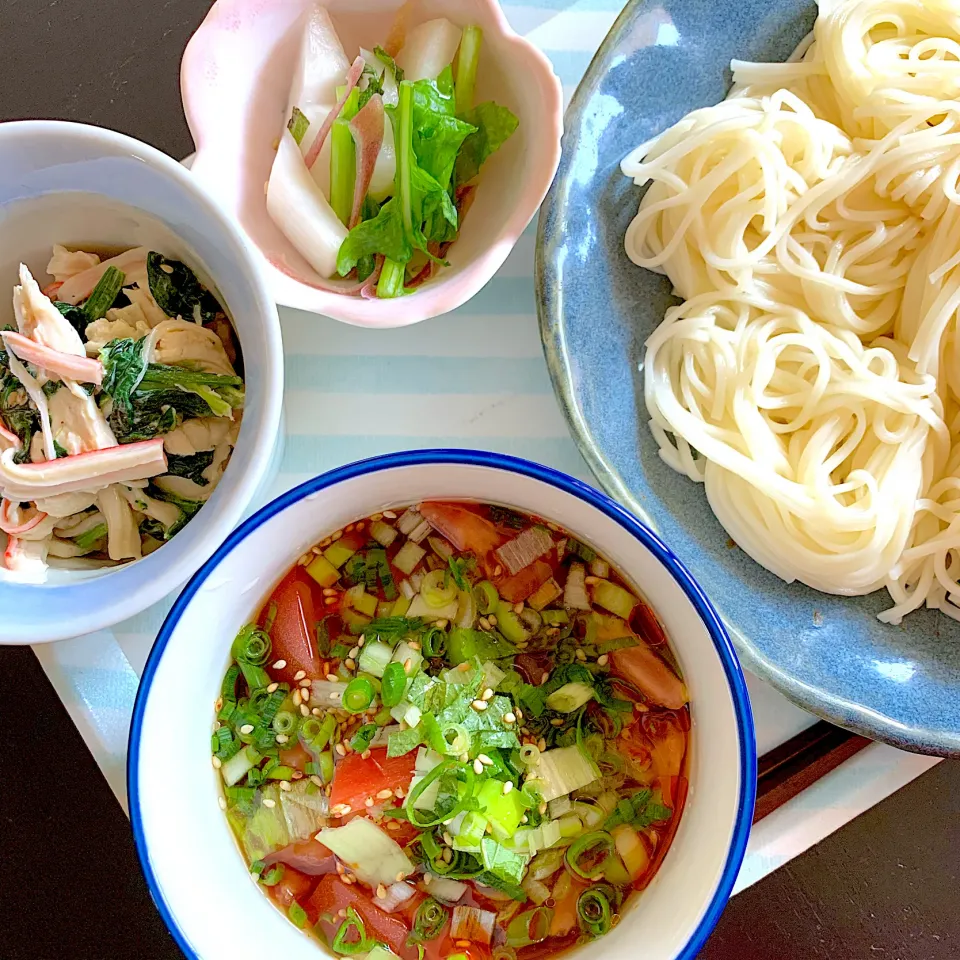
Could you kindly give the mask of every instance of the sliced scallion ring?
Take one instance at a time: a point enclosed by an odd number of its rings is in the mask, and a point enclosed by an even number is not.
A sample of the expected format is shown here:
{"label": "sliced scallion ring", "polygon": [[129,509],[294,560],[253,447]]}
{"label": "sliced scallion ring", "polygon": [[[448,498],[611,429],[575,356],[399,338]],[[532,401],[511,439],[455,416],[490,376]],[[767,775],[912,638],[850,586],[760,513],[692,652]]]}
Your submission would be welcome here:
{"label": "sliced scallion ring", "polygon": [[605,893],[600,889],[592,887],[583,892],[578,899],[577,908],[578,922],[582,931],[590,937],[598,937],[608,933],[612,926],[612,914],[611,905]]}
{"label": "sliced scallion ring", "polygon": [[375,690],[370,680],[364,677],[356,677],[348,683],[342,697],[342,707],[347,711],[353,713],[363,712],[373,704],[375,697]]}
{"label": "sliced scallion ring", "polygon": [[[446,760],[432,768],[409,792],[405,805],[410,822],[420,830],[437,825],[445,820],[453,818],[465,808],[467,800],[472,796],[475,774],[472,767],[452,760]],[[443,776],[451,773],[465,781],[457,803],[453,807],[439,815],[434,811],[430,812],[418,810],[415,805],[426,789]]]}
{"label": "sliced scallion ring", "polygon": [[381,700],[384,707],[394,707],[402,700],[406,688],[407,676],[402,663],[392,662],[385,668],[381,683]]}
{"label": "sliced scallion ring", "polygon": [[474,588],[474,594],[476,601],[478,610],[481,615],[487,615],[494,612],[499,602],[499,595],[497,589],[490,581],[484,580],[477,584]]}
{"label": "sliced scallion ring", "polygon": [[415,916],[413,934],[416,939],[422,941],[435,939],[442,931],[448,919],[447,910],[436,900],[428,897],[419,907]]}
{"label": "sliced scallion ring", "polygon": [[580,878],[592,881],[598,879],[602,873],[606,862],[615,850],[615,841],[611,834],[601,830],[583,834],[574,841],[568,849],[565,858],[568,868]]}
{"label": "sliced scallion ring", "polygon": [[346,910],[347,916],[336,932],[331,948],[335,953],[349,956],[370,951],[374,945],[367,937],[363,920],[352,906],[348,906]]}

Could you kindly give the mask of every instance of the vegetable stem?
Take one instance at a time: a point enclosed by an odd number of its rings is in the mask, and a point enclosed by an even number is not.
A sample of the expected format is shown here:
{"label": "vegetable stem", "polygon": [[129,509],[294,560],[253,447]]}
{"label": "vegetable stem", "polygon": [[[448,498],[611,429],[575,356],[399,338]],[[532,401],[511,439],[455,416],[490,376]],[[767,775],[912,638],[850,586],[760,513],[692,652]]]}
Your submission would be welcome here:
{"label": "vegetable stem", "polygon": [[398,108],[399,127],[396,139],[397,174],[397,189],[401,210],[404,233],[408,240],[412,242],[414,234],[412,183],[412,168],[414,161],[413,138],[413,121],[414,89],[412,84],[406,81],[400,84]]}
{"label": "vegetable stem", "polygon": [[403,295],[405,272],[405,265],[396,261],[387,259],[384,263],[377,288],[377,295],[381,298],[393,298]]}
{"label": "vegetable stem", "polygon": [[331,162],[330,203],[337,216],[345,226],[349,223],[352,210],[356,173],[356,149],[348,121],[342,118],[335,121],[331,133]]}
{"label": "vegetable stem", "polygon": [[88,320],[92,322],[104,317],[120,292],[126,275],[116,267],[107,268],[87,300],[82,309]]}
{"label": "vegetable stem", "polygon": [[480,49],[482,42],[482,31],[477,25],[468,25],[463,31],[458,54],[455,87],[456,109],[458,116],[473,108]]}

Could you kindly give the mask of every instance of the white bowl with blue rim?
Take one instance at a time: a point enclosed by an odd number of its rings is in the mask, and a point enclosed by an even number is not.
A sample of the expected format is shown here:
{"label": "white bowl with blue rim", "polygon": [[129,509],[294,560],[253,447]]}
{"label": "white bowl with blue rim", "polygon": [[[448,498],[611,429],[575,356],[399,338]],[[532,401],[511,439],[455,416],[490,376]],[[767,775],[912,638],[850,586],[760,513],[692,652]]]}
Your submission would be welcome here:
{"label": "white bowl with blue rim", "polygon": [[223,478],[207,503],[173,540],[140,561],[95,572],[52,571],[47,583],[39,585],[0,581],[0,645],[55,641],[105,628],[140,612],[180,587],[207,559],[241,519],[272,473],[280,428],[283,385],[282,348],[277,310],[260,274],[259,261],[250,252],[236,226],[215,206],[178,163],[151,147],[120,134],[92,126],[56,121],[20,121],[0,124],[0,327],[14,323],[11,295],[20,261],[42,278],[53,243],[82,247],[150,246],[187,263],[218,296],[232,318],[245,364],[246,406],[237,445]]}
{"label": "white bowl with blue rim", "polygon": [[325,952],[276,909],[249,874],[220,806],[219,776],[210,761],[210,737],[217,698],[236,632],[253,617],[277,581],[318,538],[372,513],[434,497],[492,502],[552,519],[605,555],[651,603],[663,622],[690,691],[692,720],[688,799],[675,840],[653,882],[630,905],[615,930],[582,952],[617,960],[631,960],[641,948],[644,960],[676,960],[696,957],[729,897],[742,860],[753,814],[756,780],[756,753],[751,710],[742,673],[721,621],[695,581],[659,538],[606,496],[562,473],[519,459],[477,451],[433,450],[387,455],[343,467],[307,482],[278,498],[237,528],[190,582],[169,613],[146,665],[134,710],[128,757],[129,808],[136,844],[151,893],[179,946],[189,958],[278,956],[319,957]]}

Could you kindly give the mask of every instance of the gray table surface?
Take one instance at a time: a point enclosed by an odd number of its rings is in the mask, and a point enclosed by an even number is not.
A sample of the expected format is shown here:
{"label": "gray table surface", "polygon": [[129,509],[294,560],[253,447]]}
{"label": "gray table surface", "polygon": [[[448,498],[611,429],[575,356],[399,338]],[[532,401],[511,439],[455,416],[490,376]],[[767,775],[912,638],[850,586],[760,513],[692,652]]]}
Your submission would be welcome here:
{"label": "gray table surface", "polygon": [[[181,956],[153,907],[138,868],[126,819],[30,650],[0,649],[0,959],[21,960],[168,960]],[[706,960],[940,960],[960,957],[960,764],[944,763],[732,901],[700,957]],[[184,45],[209,8],[209,0],[0,0],[0,120],[45,117],[99,124],[135,136],[179,158],[193,149],[180,109],[178,65]]]}

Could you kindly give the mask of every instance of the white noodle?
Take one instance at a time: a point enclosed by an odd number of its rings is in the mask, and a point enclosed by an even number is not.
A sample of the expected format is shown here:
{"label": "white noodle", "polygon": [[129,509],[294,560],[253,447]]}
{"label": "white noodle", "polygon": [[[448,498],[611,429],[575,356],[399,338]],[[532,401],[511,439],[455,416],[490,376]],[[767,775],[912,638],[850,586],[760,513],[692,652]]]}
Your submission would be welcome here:
{"label": "white noodle", "polygon": [[704,485],[710,505],[737,545],[781,578],[840,595],[860,595],[886,586],[895,605],[880,616],[893,624],[925,604],[960,620],[960,190],[960,10],[954,0],[842,0],[822,5],[813,31],[786,64],[732,63],[735,84],[727,101],[693,112],[625,158],[622,171],[647,189],[625,239],[626,252],[637,265],[666,275],[684,303],[671,309],[648,340],[642,369],[650,426],[666,464]]}

